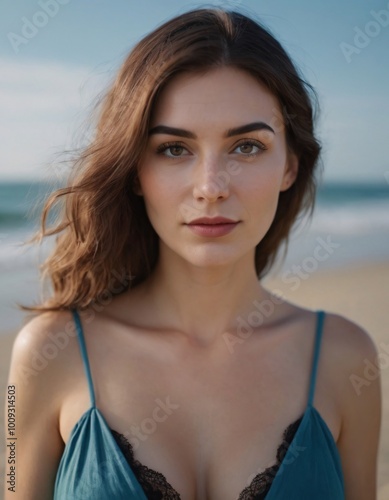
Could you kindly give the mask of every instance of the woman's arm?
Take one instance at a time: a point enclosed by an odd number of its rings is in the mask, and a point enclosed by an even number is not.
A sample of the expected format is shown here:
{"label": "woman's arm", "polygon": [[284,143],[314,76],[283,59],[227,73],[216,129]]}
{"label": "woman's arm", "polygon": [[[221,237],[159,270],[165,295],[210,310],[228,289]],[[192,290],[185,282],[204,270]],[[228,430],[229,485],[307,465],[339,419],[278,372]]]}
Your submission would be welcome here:
{"label": "woman's arm", "polygon": [[[5,496],[4,500],[52,500],[56,473],[64,446],[58,429],[59,401],[57,384],[58,380],[58,364],[55,359],[49,360],[42,356],[48,343],[47,330],[47,322],[39,315],[22,328],[18,334],[13,346],[8,382],[8,386],[15,386],[14,410],[16,417],[16,423],[14,433],[14,440],[6,439],[6,444],[14,443],[16,455],[14,463],[7,463],[11,453],[6,452]],[[9,475],[11,465],[16,478],[16,486],[13,493]],[[6,396],[5,415],[5,438],[9,437],[7,421],[8,413],[8,402]]]}
{"label": "woman's arm", "polygon": [[[342,423],[340,436],[337,444],[340,452],[345,482],[345,488],[346,500],[377,500],[377,463],[381,422],[381,381],[377,347],[371,336],[356,324],[336,315],[337,331],[341,338],[339,355],[341,399],[342,403]],[[389,357],[389,352],[384,355]]]}

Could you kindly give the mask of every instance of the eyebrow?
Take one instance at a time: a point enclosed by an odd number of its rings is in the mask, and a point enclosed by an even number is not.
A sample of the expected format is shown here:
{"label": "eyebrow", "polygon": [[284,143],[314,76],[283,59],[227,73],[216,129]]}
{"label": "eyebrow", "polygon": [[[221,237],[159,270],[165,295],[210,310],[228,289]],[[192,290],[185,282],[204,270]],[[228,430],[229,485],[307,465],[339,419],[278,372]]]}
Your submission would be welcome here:
{"label": "eyebrow", "polygon": [[[234,128],[228,129],[224,136],[226,138],[254,131],[255,130],[266,130],[270,131],[275,135],[275,130],[267,124],[263,122],[254,122]],[[180,128],[172,127],[164,125],[158,125],[149,130],[149,136],[156,134],[163,134],[174,135],[183,137],[191,139],[197,139],[197,136],[193,132]]]}

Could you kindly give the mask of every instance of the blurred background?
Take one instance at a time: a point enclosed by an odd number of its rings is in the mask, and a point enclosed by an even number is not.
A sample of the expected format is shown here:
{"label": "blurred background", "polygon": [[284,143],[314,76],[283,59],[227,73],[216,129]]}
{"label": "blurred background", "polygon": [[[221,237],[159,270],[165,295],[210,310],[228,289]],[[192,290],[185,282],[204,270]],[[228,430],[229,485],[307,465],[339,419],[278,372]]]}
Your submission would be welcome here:
{"label": "blurred background", "polygon": [[[389,229],[389,67],[387,59],[389,44],[389,2],[353,0],[319,2],[276,0],[218,0],[208,3],[172,0],[158,1],[94,0],[2,0],[0,21],[1,38],[0,51],[0,329],[5,357],[2,366],[2,377],[7,370],[10,345],[5,339],[16,332],[26,320],[14,302],[31,304],[40,297],[39,266],[49,250],[50,241],[39,248],[21,245],[37,228],[40,209],[49,192],[62,183],[69,171],[67,165],[59,163],[63,151],[79,147],[87,141],[85,125],[96,100],[109,85],[127,54],[138,40],[168,19],[193,8],[219,6],[252,16],[267,26],[284,46],[319,96],[320,112],[317,131],[323,147],[323,171],[313,218],[296,229],[292,235],[286,259],[279,261],[265,281],[269,288],[280,290],[288,299],[312,308],[321,308],[342,314],[363,326],[374,338],[381,353],[380,342],[387,340]],[[380,456],[379,486],[381,499],[389,499],[389,445],[386,426]],[[389,391],[388,370],[382,369],[385,395]],[[385,401],[384,420],[387,427],[389,412]]]}

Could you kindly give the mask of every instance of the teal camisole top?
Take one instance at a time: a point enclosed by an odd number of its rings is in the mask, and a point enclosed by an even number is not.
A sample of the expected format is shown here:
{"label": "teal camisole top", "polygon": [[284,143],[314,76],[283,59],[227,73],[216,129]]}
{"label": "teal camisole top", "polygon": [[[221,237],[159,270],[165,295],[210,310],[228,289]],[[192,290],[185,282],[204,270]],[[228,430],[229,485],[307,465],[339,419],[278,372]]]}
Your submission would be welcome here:
{"label": "teal camisole top", "polygon": [[[83,414],[75,425],[66,444],[58,469],[55,482],[54,500],[142,500],[181,499],[180,495],[166,480],[162,474],[147,467],[135,459],[131,446],[122,435],[111,429],[95,403],[94,390],[81,321],[77,309],[72,309],[83,363],[87,379],[92,406]],[[344,481],[340,456],[331,432],[325,421],[313,405],[314,393],[325,312],[317,310],[317,318],[315,340],[307,406],[302,416],[285,430],[283,444],[277,449],[277,463],[256,476],[248,486],[242,491],[237,500],[345,500]],[[229,500],[216,498],[211,500]]]}

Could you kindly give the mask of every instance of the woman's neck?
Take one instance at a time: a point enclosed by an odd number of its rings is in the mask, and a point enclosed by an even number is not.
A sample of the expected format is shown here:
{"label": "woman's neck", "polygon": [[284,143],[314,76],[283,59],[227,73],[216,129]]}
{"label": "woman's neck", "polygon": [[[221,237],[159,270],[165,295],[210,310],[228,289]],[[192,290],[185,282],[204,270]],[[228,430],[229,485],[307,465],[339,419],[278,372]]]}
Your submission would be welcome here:
{"label": "woman's neck", "polygon": [[239,330],[245,322],[250,324],[250,318],[258,316],[261,305],[270,300],[271,294],[262,287],[255,273],[254,255],[247,255],[231,266],[215,266],[203,267],[195,266],[180,258],[160,259],[156,268],[145,284],[145,291],[149,303],[158,316],[158,323],[186,335],[194,342],[204,346],[211,345],[222,336],[226,334],[233,334]]}

